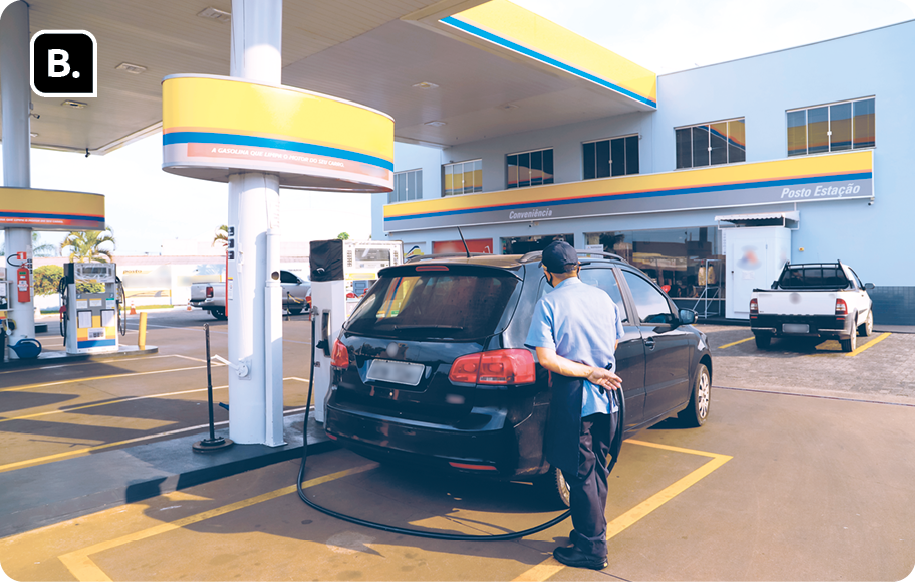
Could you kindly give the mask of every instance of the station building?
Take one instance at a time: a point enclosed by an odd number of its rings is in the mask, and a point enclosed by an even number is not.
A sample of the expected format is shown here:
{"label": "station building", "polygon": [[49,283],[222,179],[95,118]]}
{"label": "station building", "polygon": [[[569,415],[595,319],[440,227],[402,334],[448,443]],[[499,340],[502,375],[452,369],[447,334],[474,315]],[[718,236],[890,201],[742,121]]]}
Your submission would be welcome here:
{"label": "station building", "polygon": [[[785,263],[842,262],[852,267],[862,281],[877,285],[871,293],[877,323],[915,325],[915,263],[908,238],[915,212],[915,166],[908,140],[915,131],[915,111],[911,104],[915,81],[906,71],[915,48],[915,20],[803,46],[659,76],[526,10],[500,13],[495,2],[441,20],[457,33],[471,36],[476,50],[512,55],[499,73],[523,86],[530,71],[550,72],[556,85],[534,97],[498,102],[491,110],[437,120],[434,107],[427,108],[426,136],[396,137],[394,192],[372,195],[372,239],[402,239],[406,255],[463,251],[459,227],[471,250],[507,254],[540,249],[554,239],[564,239],[578,249],[616,253],[651,276],[680,306],[697,309],[701,317],[746,319],[751,290],[769,287]],[[449,82],[447,73],[427,83],[430,93]]]}

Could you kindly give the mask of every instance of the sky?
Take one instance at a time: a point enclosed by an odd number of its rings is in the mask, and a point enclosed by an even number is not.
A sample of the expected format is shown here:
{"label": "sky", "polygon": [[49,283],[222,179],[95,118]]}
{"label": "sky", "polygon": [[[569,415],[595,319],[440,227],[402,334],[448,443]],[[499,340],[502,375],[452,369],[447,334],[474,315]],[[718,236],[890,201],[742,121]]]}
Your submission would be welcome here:
{"label": "sky", "polygon": [[[513,0],[517,4],[539,14],[655,72],[659,75],[807,44],[915,19],[915,0],[640,0],[636,2],[613,0]],[[212,240],[214,229],[227,222],[227,185],[169,175],[161,170],[161,134],[137,142],[100,157],[33,149],[31,153],[32,187],[100,193],[106,195],[106,218],[116,237],[118,254],[160,254],[164,242],[175,239]],[[344,230],[353,238],[368,238],[370,231],[370,196],[363,194],[315,193],[281,189],[281,227],[283,240],[304,241],[332,238]],[[41,242],[57,243],[64,237],[62,233],[41,233]],[[0,0],[1,11],[12,0]]]}

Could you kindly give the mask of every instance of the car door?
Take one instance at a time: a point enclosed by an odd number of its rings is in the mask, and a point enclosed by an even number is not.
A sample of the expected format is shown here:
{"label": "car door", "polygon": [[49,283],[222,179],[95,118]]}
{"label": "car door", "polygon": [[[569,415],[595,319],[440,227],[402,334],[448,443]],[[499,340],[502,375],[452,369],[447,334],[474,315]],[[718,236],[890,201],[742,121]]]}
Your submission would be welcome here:
{"label": "car door", "polygon": [[614,269],[606,267],[585,267],[580,271],[580,278],[583,283],[600,288],[607,293],[619,308],[624,334],[620,339],[615,352],[616,364],[615,372],[622,380],[622,385],[626,404],[625,429],[642,423],[645,400],[645,351],[637,319],[629,314],[622,296]]}
{"label": "car door", "polygon": [[648,420],[663,415],[689,399],[689,369],[691,351],[695,348],[694,334],[677,327],[678,319],[669,299],[645,277],[633,271],[623,269],[622,274],[637,312],[640,332],[645,351],[645,394],[644,419]]}

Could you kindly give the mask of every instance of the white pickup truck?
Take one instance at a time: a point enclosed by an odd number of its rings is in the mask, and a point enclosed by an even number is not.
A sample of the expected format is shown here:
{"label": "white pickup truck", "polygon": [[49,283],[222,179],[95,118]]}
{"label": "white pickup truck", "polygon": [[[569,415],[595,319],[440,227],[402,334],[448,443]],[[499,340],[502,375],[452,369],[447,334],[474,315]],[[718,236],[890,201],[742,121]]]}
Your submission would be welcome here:
{"label": "white pickup truck", "polygon": [[773,337],[814,337],[835,338],[839,340],[843,351],[852,352],[857,348],[857,336],[869,336],[873,328],[873,318],[872,302],[867,292],[875,287],[872,283],[863,284],[853,270],[840,262],[821,264],[786,264],[779,277],[770,290],[754,289],[750,303],[750,320],[757,347],[762,350],[768,347]]}
{"label": "white pickup truck", "polygon": [[[225,282],[216,282],[212,283],[194,283],[191,287],[190,305],[210,312],[216,319],[223,320],[227,318],[225,307]],[[288,271],[280,270],[280,281],[282,289],[283,307],[290,314],[297,315],[305,311],[309,311],[310,305],[306,297],[310,291],[311,283]]]}

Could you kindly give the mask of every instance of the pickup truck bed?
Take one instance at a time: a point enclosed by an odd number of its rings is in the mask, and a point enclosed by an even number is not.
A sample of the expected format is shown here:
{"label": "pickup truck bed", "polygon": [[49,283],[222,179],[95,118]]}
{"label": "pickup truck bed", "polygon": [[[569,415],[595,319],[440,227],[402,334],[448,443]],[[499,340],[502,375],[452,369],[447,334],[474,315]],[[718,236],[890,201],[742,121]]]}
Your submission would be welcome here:
{"label": "pickup truck bed", "polygon": [[[212,283],[196,283],[191,285],[191,297],[189,304],[207,311],[217,319],[226,320],[225,282],[214,282]],[[310,306],[305,299],[310,290],[310,282],[303,280],[291,272],[280,270],[283,301],[283,307],[289,314],[296,315],[308,311]]]}

